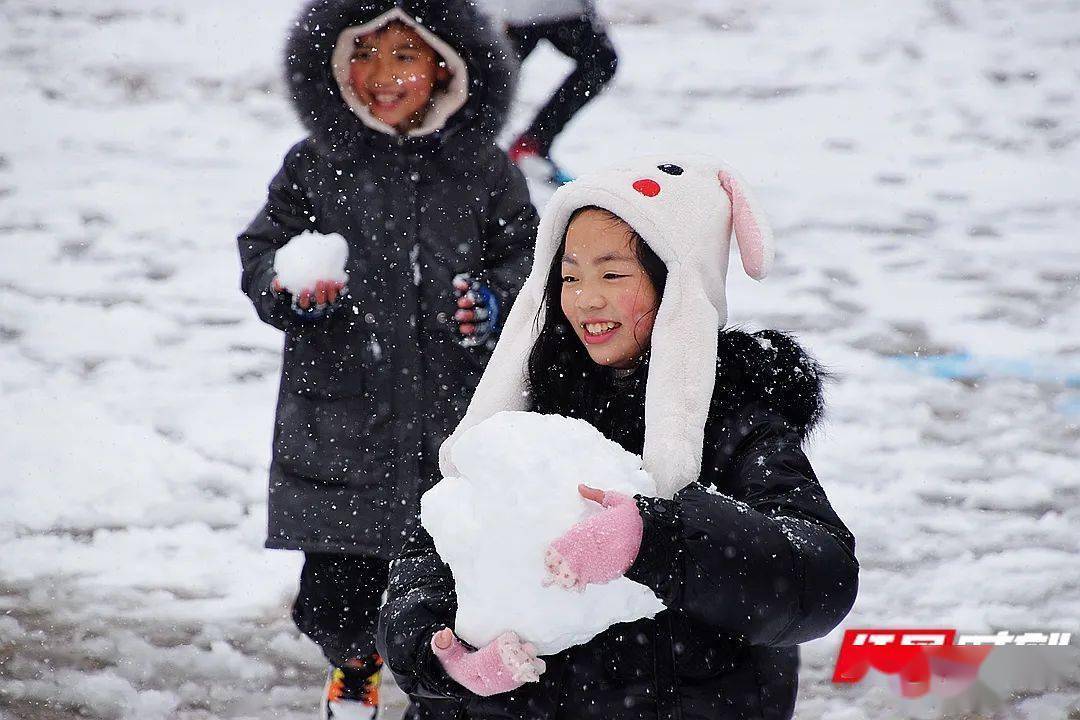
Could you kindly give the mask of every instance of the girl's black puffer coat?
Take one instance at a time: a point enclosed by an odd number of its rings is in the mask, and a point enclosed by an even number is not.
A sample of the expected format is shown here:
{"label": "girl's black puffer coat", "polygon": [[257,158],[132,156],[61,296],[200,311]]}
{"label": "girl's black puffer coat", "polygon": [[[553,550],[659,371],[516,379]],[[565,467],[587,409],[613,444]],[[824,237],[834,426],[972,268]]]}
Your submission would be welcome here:
{"label": "girl's black puffer coat", "polygon": [[[486,346],[463,348],[453,318],[456,307],[451,281],[457,273],[470,273],[497,293],[505,316],[530,266],[537,220],[523,177],[493,141],[506,116],[513,91],[514,61],[502,38],[467,0],[315,0],[301,13],[286,46],[286,77],[298,113],[311,134],[287,153],[282,167],[270,185],[267,203],[239,238],[243,288],[264,321],[284,331],[284,354],[270,472],[268,547],[390,556],[402,545],[422,491],[437,474],[437,449],[462,416],[491,351]],[[468,100],[439,131],[420,136],[395,136],[368,127],[346,105],[332,72],[330,58],[340,32],[376,18],[397,6],[455,49],[468,68]],[[349,294],[322,320],[299,319],[289,308],[289,296],[270,293],[275,250],[306,230],[343,235],[349,246]]]}
{"label": "girl's black puffer coat", "polygon": [[[539,683],[527,684],[515,692],[486,698],[474,696],[447,676],[429,648],[430,637],[440,628],[453,625],[456,609],[453,577],[422,527],[413,535],[392,570],[387,601],[380,616],[379,645],[384,658],[405,691],[422,695],[464,698],[469,718],[555,719],[598,718],[713,720],[785,719],[792,717],[797,687],[798,643],[821,637],[838,625],[855,601],[858,569],[852,535],[835,513],[800,447],[822,410],[820,368],[792,339],[782,333],[726,331],[720,334],[716,386],[706,429],[702,477],[669,500],[637,497],[645,528],[641,551],[626,576],[653,589],[668,608],[653,619],[615,625],[589,642],[545,659],[548,666]],[[640,453],[643,440],[645,369],[631,379],[588,390],[564,413],[584,418],[629,450]],[[539,401],[537,410],[556,411]]]}

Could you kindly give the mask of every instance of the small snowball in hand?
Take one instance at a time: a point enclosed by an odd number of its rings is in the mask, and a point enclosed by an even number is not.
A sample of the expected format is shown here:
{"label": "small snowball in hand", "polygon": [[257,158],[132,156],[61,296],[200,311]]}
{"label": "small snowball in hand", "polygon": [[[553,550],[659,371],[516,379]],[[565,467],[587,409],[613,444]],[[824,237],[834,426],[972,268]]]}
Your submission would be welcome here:
{"label": "small snowball in hand", "polygon": [[[348,279],[345,267],[348,257],[348,245],[344,238],[337,233],[327,235],[306,231],[290,240],[285,246],[276,251],[274,265],[277,286],[293,294],[303,306],[306,294],[308,303],[325,304],[328,298],[328,284],[336,284],[335,295]],[[319,300],[320,282],[322,286],[323,300]]]}

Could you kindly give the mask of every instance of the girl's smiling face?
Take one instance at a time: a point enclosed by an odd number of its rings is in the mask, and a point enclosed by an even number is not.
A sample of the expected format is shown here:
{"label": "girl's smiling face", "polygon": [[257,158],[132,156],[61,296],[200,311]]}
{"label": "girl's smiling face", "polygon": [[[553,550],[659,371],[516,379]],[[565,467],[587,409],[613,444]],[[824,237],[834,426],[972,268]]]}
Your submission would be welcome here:
{"label": "girl's smiling face", "polygon": [[421,124],[427,112],[430,99],[436,85],[449,80],[449,72],[436,52],[419,35],[416,31],[400,22],[392,22],[386,26],[358,38],[350,65],[350,78],[355,92],[374,117],[402,133]]}
{"label": "girl's smiling face", "polygon": [[637,256],[636,233],[626,222],[604,210],[590,208],[576,214],[567,228],[564,253],[561,262],[561,308],[592,360],[598,364],[618,368],[631,368],[649,345],[659,299],[656,290]]}

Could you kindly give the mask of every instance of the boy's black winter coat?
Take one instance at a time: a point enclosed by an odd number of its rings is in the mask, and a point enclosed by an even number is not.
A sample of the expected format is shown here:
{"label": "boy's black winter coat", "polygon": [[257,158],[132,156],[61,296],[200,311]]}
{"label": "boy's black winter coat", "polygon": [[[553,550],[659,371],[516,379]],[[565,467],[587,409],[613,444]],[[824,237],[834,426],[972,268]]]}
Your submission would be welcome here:
{"label": "boy's black winter coat", "polygon": [[[458,344],[452,280],[456,273],[471,272],[496,292],[506,313],[530,265],[537,218],[522,177],[493,143],[511,100],[514,67],[509,49],[466,0],[351,1],[321,0],[310,4],[299,17],[286,48],[286,76],[298,113],[311,135],[291,149],[270,186],[267,203],[238,241],[243,266],[242,285],[263,320],[285,332],[283,365],[270,474],[268,547],[370,554],[388,558],[401,546],[420,494],[437,475],[437,448],[461,417],[491,350],[484,347],[465,349]],[[330,58],[339,33],[381,15],[396,4],[456,49],[469,66],[469,100],[440,131],[421,137],[390,136],[368,128],[347,106],[331,73]],[[341,234],[350,244],[348,294],[325,320],[304,320],[291,313],[288,297],[270,293],[275,250],[305,230]]]}
{"label": "boy's black winter coat", "polygon": [[[702,477],[669,500],[637,497],[645,528],[640,554],[626,576],[653,589],[668,608],[653,619],[615,625],[591,641],[549,658],[540,683],[528,684],[512,693],[483,698],[471,694],[447,676],[428,645],[433,632],[453,624],[457,607],[453,578],[422,527],[411,537],[401,558],[393,565],[387,599],[380,616],[379,649],[403,689],[415,694],[464,698],[470,718],[585,718],[717,720],[786,719],[792,715],[797,688],[798,644],[825,635],[843,619],[855,600],[858,570],[852,535],[833,511],[800,446],[821,412],[821,371],[793,340],[780,333],[727,331],[720,334],[716,388],[706,429]],[[629,381],[590,390],[562,412],[588,420],[629,450],[640,453],[643,440],[645,376],[641,372]],[[537,410],[558,410],[540,401]]]}

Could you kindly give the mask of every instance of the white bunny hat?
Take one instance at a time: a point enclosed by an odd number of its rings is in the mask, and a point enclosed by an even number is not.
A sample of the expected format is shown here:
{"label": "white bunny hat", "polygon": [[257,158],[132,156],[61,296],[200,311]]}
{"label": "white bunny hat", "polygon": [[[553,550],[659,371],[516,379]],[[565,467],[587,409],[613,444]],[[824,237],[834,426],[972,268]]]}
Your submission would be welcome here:
{"label": "white bunny hat", "polygon": [[726,280],[733,230],[745,272],[756,280],[767,276],[774,254],[771,229],[742,180],[726,163],[704,159],[656,157],[639,159],[577,179],[555,192],[540,224],[532,270],[507,319],[500,338],[463,420],[440,449],[440,466],[445,477],[457,474],[449,452],[460,433],[503,410],[528,410],[527,360],[544,320],[543,300],[549,273],[573,212],[585,206],[597,206],[615,213],[633,228],[666,265],[668,275],[652,333],[650,366],[646,389],[643,465],[657,483],[659,497],[670,497],[700,476],[705,424],[715,381],[718,331],[727,321]]}

